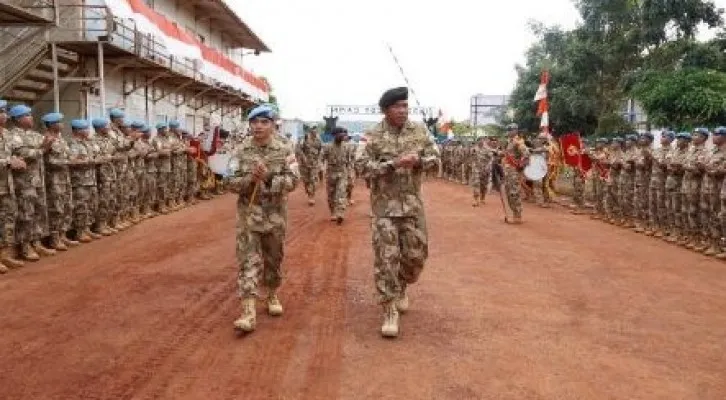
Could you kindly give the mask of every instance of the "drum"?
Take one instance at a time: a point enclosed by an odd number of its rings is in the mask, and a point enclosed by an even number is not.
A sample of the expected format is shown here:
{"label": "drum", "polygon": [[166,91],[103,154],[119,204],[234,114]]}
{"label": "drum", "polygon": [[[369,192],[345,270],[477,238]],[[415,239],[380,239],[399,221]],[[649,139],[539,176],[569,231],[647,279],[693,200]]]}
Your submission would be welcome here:
{"label": "drum", "polygon": [[236,157],[229,153],[218,153],[208,157],[208,164],[211,170],[216,174],[226,177],[232,176],[238,170],[239,166],[238,161]]}
{"label": "drum", "polygon": [[545,156],[541,154],[532,154],[530,156],[528,165],[525,168],[523,172],[525,177],[529,180],[534,181],[539,181],[543,179],[546,175],[548,170],[547,162]]}

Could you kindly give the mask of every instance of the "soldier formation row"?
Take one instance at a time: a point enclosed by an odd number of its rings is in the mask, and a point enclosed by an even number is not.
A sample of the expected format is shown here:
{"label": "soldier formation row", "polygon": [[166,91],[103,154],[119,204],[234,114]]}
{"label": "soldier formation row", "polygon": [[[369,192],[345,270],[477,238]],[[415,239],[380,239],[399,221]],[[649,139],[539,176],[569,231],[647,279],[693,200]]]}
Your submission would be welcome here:
{"label": "soldier formation row", "polygon": [[0,180],[0,198],[2,225],[2,247],[0,272],[23,265],[21,260],[34,261],[78,245],[116,233],[159,213],[165,214],[197,202],[198,193],[205,199],[210,196],[199,188],[197,149],[189,145],[189,135],[183,135],[178,122],[156,125],[157,135],[151,140],[151,128],[145,123],[125,120],[123,112],[115,109],[110,111],[110,120],[96,118],[91,124],[96,134],[90,138],[90,126],[86,120],[71,120],[71,136],[62,136],[63,114],[51,112],[42,118],[44,134],[35,131],[31,108],[18,104],[7,110],[7,102],[0,100],[0,144],[2,165]]}

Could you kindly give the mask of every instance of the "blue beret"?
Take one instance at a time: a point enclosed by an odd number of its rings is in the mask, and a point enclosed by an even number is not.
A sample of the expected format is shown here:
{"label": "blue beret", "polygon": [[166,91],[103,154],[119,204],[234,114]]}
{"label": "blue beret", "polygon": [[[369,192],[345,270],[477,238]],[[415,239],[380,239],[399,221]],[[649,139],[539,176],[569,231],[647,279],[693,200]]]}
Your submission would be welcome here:
{"label": "blue beret", "polygon": [[105,119],[101,118],[96,118],[92,120],[92,126],[96,129],[102,129],[107,127],[109,123],[109,121]]}
{"label": "blue beret", "polygon": [[144,127],[145,125],[145,123],[137,120],[131,122],[130,127],[136,129],[140,129]]}
{"label": "blue beret", "polygon": [[629,134],[625,136],[625,140],[628,141],[636,141],[638,140],[638,136],[634,134]]}
{"label": "blue beret", "polygon": [[116,108],[110,110],[109,114],[111,118],[123,118],[125,117],[125,113],[121,110]]}
{"label": "blue beret", "polygon": [[675,133],[674,131],[666,130],[661,133],[662,137],[668,138],[672,140],[673,139],[674,139],[676,134]]}
{"label": "blue beret", "polygon": [[151,129],[148,125],[144,125],[140,130],[142,133],[146,134],[150,133]]}
{"label": "blue beret", "polygon": [[718,127],[713,132],[715,136],[725,136],[726,134],[726,127]]}
{"label": "blue beret", "polygon": [[708,137],[710,133],[708,129],[703,127],[699,127],[694,130],[694,133],[700,134],[700,135]]}
{"label": "blue beret", "polygon": [[42,121],[46,124],[54,124],[62,121],[64,117],[65,116],[61,113],[54,112],[46,114],[42,117]]}
{"label": "blue beret", "polygon": [[6,100],[0,99],[0,109],[2,109],[3,110],[7,108],[7,104],[8,104]]}
{"label": "blue beret", "polygon": [[691,134],[688,132],[680,132],[676,134],[676,138],[679,139],[691,140],[692,138]]}
{"label": "blue beret", "polygon": [[159,130],[168,128],[168,126],[166,122],[160,122],[156,124],[156,129]]}
{"label": "blue beret", "polygon": [[31,108],[23,104],[12,106],[9,111],[9,116],[12,118],[18,118],[31,114],[32,110]]}
{"label": "blue beret", "polygon": [[266,105],[260,105],[251,110],[248,116],[248,120],[252,120],[256,118],[264,118],[272,120],[276,119],[276,113],[273,107]]}
{"label": "blue beret", "polygon": [[122,126],[126,127],[130,127],[133,122],[134,121],[128,118],[124,118],[121,123],[122,123]]}
{"label": "blue beret", "polygon": [[179,121],[173,120],[168,123],[168,127],[171,128],[175,129],[180,127],[181,125]]}
{"label": "blue beret", "polygon": [[654,139],[654,135],[653,134],[649,132],[646,132],[640,135],[640,136],[647,139],[652,140]]}
{"label": "blue beret", "polygon": [[83,119],[75,119],[71,121],[71,125],[72,129],[77,130],[82,130],[90,128],[89,127],[89,122]]}
{"label": "blue beret", "polygon": [[379,106],[383,111],[394,104],[399,101],[408,99],[408,87],[398,87],[396,88],[390,89],[383,93],[379,101]]}

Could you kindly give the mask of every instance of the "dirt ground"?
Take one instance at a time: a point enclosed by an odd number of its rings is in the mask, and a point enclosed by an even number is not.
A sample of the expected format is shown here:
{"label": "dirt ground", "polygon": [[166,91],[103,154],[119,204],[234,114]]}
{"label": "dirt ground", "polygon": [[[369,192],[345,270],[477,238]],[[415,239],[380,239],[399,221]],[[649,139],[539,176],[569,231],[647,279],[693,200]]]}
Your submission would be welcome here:
{"label": "dirt ground", "polygon": [[496,192],[483,208],[472,209],[467,187],[433,180],[425,185],[430,236],[430,259],[419,283],[410,289],[412,310],[403,317],[401,337],[393,341],[380,338],[380,310],[374,305],[367,193],[363,186],[356,188],[356,200],[343,227],[328,221],[322,192],[317,206],[308,209],[299,190],[291,198],[285,268],[286,278],[281,294],[286,315],[276,320],[261,313],[256,333],[238,339],[231,326],[239,311],[235,294],[234,197],[230,195],[150,221],[125,232],[0,277],[0,398],[7,399],[458,399],[726,399],[726,264],[653,239],[556,209],[545,210],[526,207],[524,226],[504,225]]}

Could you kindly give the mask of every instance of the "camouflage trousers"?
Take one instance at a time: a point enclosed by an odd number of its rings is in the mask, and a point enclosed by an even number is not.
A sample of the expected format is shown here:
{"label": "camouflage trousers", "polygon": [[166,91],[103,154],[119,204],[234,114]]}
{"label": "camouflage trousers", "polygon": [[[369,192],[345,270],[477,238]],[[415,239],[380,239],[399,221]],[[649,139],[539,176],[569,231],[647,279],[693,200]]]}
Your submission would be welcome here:
{"label": "camouflage trousers", "polygon": [[142,202],[146,207],[153,207],[158,203],[157,199],[158,195],[157,183],[156,181],[157,177],[157,173],[155,171],[151,171],[146,174],[146,188]]}
{"label": "camouflage trousers", "polygon": [[92,226],[93,225],[98,203],[98,191],[96,186],[77,186],[73,188],[73,226],[77,231],[81,231]]}
{"label": "camouflage trousers", "polygon": [[634,175],[628,172],[624,172],[620,174],[619,193],[620,196],[619,201],[622,217],[626,219],[631,219],[635,217],[634,209],[634,194],[635,188]]}
{"label": "camouflage trousers", "polygon": [[356,173],[351,171],[348,175],[347,183],[346,188],[346,197],[349,202],[352,198],[354,188],[356,179]]}
{"label": "camouflage trousers", "polygon": [[594,171],[592,181],[593,193],[595,204],[595,209],[597,214],[603,216],[606,214],[605,204],[606,200],[606,193],[607,191],[606,182],[597,171]]}
{"label": "camouflage trousers", "polygon": [[49,236],[50,232],[49,231],[48,210],[47,193],[45,187],[36,187],[36,191],[38,194],[38,202],[36,210],[36,216],[37,220],[36,225],[36,240]]}
{"label": "camouflage trousers", "polygon": [[684,230],[687,225],[687,221],[686,216],[683,210],[684,196],[681,190],[682,186],[682,177],[674,176],[669,176],[666,180],[665,188],[666,192],[665,198],[666,202],[665,206],[666,210],[666,220],[665,224],[670,234],[671,233],[680,236],[684,234]]}
{"label": "camouflage trousers", "polygon": [[700,234],[702,231],[700,207],[701,201],[701,176],[686,175],[684,177],[682,190],[684,198],[683,209],[687,219],[687,223],[684,230],[684,234],[688,236],[693,237]]}
{"label": "camouflage trousers", "polygon": [[117,198],[114,194],[114,187],[116,183],[115,181],[107,181],[99,183],[98,188],[98,205],[96,215],[97,222],[102,223],[108,222],[114,214],[114,212],[117,208]]}
{"label": "camouflage trousers", "polygon": [[15,238],[16,216],[18,212],[17,205],[14,197],[9,193],[1,193],[0,198],[0,247],[6,247],[15,245]]}
{"label": "camouflage trousers", "polygon": [[537,181],[532,181],[532,189],[534,198],[537,205],[543,205],[545,202],[545,197],[546,189],[543,180],[539,180]]}
{"label": "camouflage trousers", "polygon": [[520,174],[516,169],[509,167],[504,167],[504,185],[510,209],[512,210],[514,217],[521,217],[523,212],[521,196],[520,178]]}
{"label": "camouflage trousers", "polygon": [[474,200],[484,200],[486,195],[490,179],[490,171],[483,171],[478,168],[474,168],[472,174],[472,178],[470,184],[472,188]]}
{"label": "camouflage trousers", "polygon": [[198,174],[197,161],[192,160],[187,163],[187,177],[186,196],[190,199],[195,198],[197,193],[199,190],[199,185]]}
{"label": "camouflage trousers", "polygon": [[622,209],[620,205],[619,180],[619,175],[610,173],[613,175],[611,175],[606,183],[606,187],[607,191],[606,196],[606,207],[608,218],[618,220],[623,217],[622,213]]}
{"label": "camouflage trousers", "polygon": [[112,211],[115,217],[123,216],[128,208],[128,202],[127,189],[128,183],[125,178],[126,174],[127,164],[124,162],[120,162],[114,165],[117,172],[117,179],[114,183],[114,187],[115,207]]}
{"label": "camouflage trousers", "polygon": [[18,210],[16,224],[16,229],[17,239],[19,243],[29,242],[41,239],[42,231],[40,224],[40,220],[38,217],[38,212],[43,210],[36,188],[31,187],[23,189],[18,192],[17,201]]}
{"label": "camouflage trousers", "polygon": [[145,170],[143,171],[137,171],[136,180],[138,188],[137,205],[142,207],[147,205],[146,200],[148,197],[148,193],[151,189],[148,183],[147,175]]}
{"label": "camouflage trousers", "polygon": [[131,165],[126,175],[127,187],[127,206],[125,212],[130,215],[134,207],[138,206],[139,186],[138,181],[136,175],[136,170],[135,165],[132,169]]}
{"label": "camouflage trousers", "polygon": [[258,288],[261,279],[266,288],[274,290],[278,288],[282,281],[282,274],[281,267],[284,256],[285,227],[278,227],[266,232],[251,231],[244,226],[242,222],[238,222],[236,244],[236,251],[238,266],[238,275],[237,280],[239,297],[259,296]]}
{"label": "camouflage trousers", "polygon": [[171,171],[159,171],[157,179],[157,198],[158,202],[162,204],[171,199],[171,187],[170,187],[172,175]]}
{"label": "camouflage trousers", "polygon": [[666,221],[668,213],[666,207],[666,189],[664,176],[653,176],[650,183],[649,192],[649,204],[647,209],[648,213],[648,220],[651,227],[655,229],[662,230],[667,229],[667,223]]}
{"label": "camouflage trousers", "polygon": [[50,233],[56,233],[63,234],[71,229],[73,220],[72,188],[68,185],[51,185],[48,190],[48,211],[49,227]]}
{"label": "camouflage trousers", "polygon": [[573,201],[576,206],[580,208],[584,207],[584,201],[585,181],[584,177],[582,173],[579,169],[573,169]]}
{"label": "camouflage trousers", "polygon": [[717,247],[720,243],[721,236],[720,222],[718,218],[720,210],[720,191],[722,183],[721,179],[708,176],[704,181],[701,193],[700,210],[700,223],[702,228],[702,232],[709,240],[710,244]]}
{"label": "camouflage trousers", "polygon": [[311,166],[307,166],[299,165],[300,176],[302,181],[304,185],[305,191],[309,198],[315,195],[318,178],[318,172],[319,166],[315,165]]}
{"label": "camouflage trousers", "polygon": [[428,257],[428,242],[425,215],[415,217],[373,217],[372,222],[372,240],[374,256],[374,278],[379,302],[383,303],[398,299],[405,291],[407,286],[417,281],[424,267],[425,262]]}
{"label": "camouflage trousers", "polygon": [[177,160],[174,165],[173,172],[173,187],[171,190],[172,198],[176,200],[181,200],[186,190],[186,163],[181,163]]}
{"label": "camouflage trousers", "polygon": [[637,171],[634,182],[635,187],[634,194],[634,217],[639,221],[645,223],[649,221],[649,196],[650,174],[645,172]]}
{"label": "camouflage trousers", "polygon": [[345,212],[347,204],[347,188],[348,180],[347,173],[328,173],[326,179],[327,200],[330,213],[336,217],[342,217]]}

